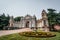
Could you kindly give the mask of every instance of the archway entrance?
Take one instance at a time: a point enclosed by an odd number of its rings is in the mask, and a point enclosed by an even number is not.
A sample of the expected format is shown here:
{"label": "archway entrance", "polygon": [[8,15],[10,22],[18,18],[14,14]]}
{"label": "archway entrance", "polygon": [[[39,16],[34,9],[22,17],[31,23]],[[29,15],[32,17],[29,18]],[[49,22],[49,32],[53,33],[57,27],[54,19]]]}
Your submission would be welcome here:
{"label": "archway entrance", "polygon": [[29,21],[27,21],[26,24],[26,28],[29,28]]}

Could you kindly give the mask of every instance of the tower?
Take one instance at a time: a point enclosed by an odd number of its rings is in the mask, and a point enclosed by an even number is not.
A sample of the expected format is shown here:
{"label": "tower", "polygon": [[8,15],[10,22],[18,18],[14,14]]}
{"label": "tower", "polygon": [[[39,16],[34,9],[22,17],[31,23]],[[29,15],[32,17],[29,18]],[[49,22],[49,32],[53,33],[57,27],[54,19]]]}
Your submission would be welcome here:
{"label": "tower", "polygon": [[48,19],[47,14],[45,10],[44,11],[43,9],[42,14],[43,26],[47,26],[48,28]]}
{"label": "tower", "polygon": [[43,10],[42,13],[42,20],[44,31],[48,31],[49,30],[48,26],[49,27],[48,23],[48,19],[47,14],[45,10]]}
{"label": "tower", "polygon": [[9,24],[9,27],[13,27],[13,25],[14,21],[13,16],[11,16],[9,22],[10,26]]}

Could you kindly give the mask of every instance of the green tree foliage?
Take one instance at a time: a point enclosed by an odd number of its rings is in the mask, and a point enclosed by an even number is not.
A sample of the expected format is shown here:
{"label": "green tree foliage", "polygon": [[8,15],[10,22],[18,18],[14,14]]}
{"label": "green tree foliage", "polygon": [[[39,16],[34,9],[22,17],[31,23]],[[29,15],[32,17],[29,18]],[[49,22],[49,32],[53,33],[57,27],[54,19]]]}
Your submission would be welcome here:
{"label": "green tree foliage", "polygon": [[55,11],[57,10],[52,9],[48,9],[48,17],[49,25],[52,25],[56,23],[56,15]]}
{"label": "green tree foliage", "polygon": [[52,26],[53,29],[53,25],[58,24],[60,24],[60,13],[57,13],[55,9],[48,9],[48,14],[47,12],[48,18],[48,19],[50,27]]}
{"label": "green tree foliage", "polygon": [[16,21],[20,21],[21,19],[21,17],[15,17],[14,20]]}
{"label": "green tree foliage", "polygon": [[1,16],[0,14],[0,29],[3,29],[3,27],[8,25],[9,23],[10,16],[8,15],[9,16],[5,16],[4,12]]}
{"label": "green tree foliage", "polygon": [[57,16],[56,20],[59,25],[60,23],[60,11],[58,14],[57,12]]}

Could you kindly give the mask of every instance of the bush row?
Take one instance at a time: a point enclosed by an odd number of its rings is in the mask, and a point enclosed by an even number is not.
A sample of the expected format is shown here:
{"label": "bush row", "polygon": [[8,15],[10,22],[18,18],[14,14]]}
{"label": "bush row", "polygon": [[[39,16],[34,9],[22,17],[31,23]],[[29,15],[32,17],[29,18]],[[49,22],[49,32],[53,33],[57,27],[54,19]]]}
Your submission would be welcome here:
{"label": "bush row", "polygon": [[54,33],[50,32],[21,32],[23,33],[18,33],[21,35],[31,37],[52,37],[56,36]]}

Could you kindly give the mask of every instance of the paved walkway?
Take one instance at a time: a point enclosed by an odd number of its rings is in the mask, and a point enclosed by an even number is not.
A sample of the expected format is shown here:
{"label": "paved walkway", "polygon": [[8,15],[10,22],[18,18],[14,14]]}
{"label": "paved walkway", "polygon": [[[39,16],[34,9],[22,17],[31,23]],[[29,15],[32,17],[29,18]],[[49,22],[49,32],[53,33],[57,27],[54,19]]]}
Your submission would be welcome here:
{"label": "paved walkway", "polygon": [[10,34],[22,32],[27,31],[32,31],[32,30],[28,28],[23,28],[25,29],[21,29],[13,30],[1,30],[0,32],[0,36],[9,35]]}

